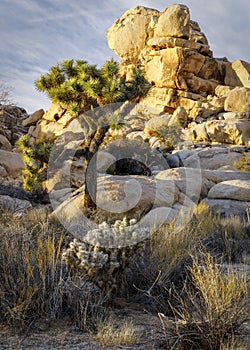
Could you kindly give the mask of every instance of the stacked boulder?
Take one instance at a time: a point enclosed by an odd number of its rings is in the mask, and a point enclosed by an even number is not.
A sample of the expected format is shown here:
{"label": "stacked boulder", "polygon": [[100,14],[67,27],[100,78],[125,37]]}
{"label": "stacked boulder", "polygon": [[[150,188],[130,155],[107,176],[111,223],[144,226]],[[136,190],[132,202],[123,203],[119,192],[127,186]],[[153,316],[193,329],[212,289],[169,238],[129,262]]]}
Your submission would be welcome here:
{"label": "stacked boulder", "polygon": [[[240,60],[231,63],[225,58],[215,58],[209,46],[206,36],[201,30],[199,24],[191,20],[188,6],[175,4],[167,7],[163,12],[140,6],[130,9],[107,30],[107,38],[109,46],[120,58],[120,74],[129,81],[134,68],[142,68],[151,87],[147,95],[131,108],[125,117],[123,127],[115,130],[110,129],[105,138],[106,145],[117,139],[123,139],[114,145],[122,155],[135,142],[129,157],[145,164],[151,171],[148,177],[124,171],[126,177],[116,173],[103,174],[119,158],[109,150],[99,152],[97,160],[98,176],[98,184],[97,205],[106,213],[111,211],[114,219],[122,220],[124,214],[131,218],[141,219],[144,215],[147,225],[177,216],[181,210],[189,216],[189,210],[201,201],[224,214],[238,214],[247,216],[250,199],[249,189],[250,173],[246,171],[240,172],[234,166],[249,154],[250,140],[250,64]],[[48,111],[39,110],[32,115],[21,119],[20,131],[26,131],[34,142],[50,136],[60,137],[64,141],[62,153],[80,148],[84,139],[83,124],[59,104],[53,103]],[[56,215],[71,224],[83,210],[84,174],[83,158],[75,159],[72,155],[72,160],[65,158],[48,186]],[[0,145],[4,145],[0,151],[0,172],[9,171],[7,166],[1,159],[1,152],[10,152],[13,145],[13,138],[0,131]],[[149,155],[147,164],[141,155]],[[127,101],[120,107],[126,109]],[[1,141],[1,137],[7,137],[7,141]]]}
{"label": "stacked boulder", "polygon": [[[0,105],[0,133],[1,137],[0,142],[0,148],[10,151],[15,144],[15,143],[21,135],[27,132],[27,128],[25,128],[25,125],[22,125],[23,122],[28,116],[27,112],[23,108],[15,106],[9,105]],[[7,140],[4,146],[3,137]]]}
{"label": "stacked boulder", "polygon": [[249,140],[250,119],[249,115],[250,109],[249,101],[250,91],[250,63],[238,60],[231,63],[225,58],[220,59],[214,58],[206,37],[202,32],[198,23],[191,20],[189,10],[185,5],[174,4],[168,7],[162,12],[139,6],[129,10],[119,19],[115,22],[107,32],[108,45],[121,59],[121,73],[129,79],[132,69],[139,66],[144,69],[148,81],[153,85],[148,94],[140,103],[146,105],[155,107],[161,112],[172,114],[179,108],[184,108],[188,116],[189,124],[185,137],[186,140],[216,142],[234,144],[246,144]]}
{"label": "stacked boulder", "polygon": [[[231,63],[225,58],[214,58],[205,34],[201,30],[198,23],[191,20],[188,6],[175,4],[167,7],[163,12],[140,6],[134,7],[123,14],[107,31],[107,38],[109,46],[120,58],[120,74],[130,80],[134,67],[141,67],[145,72],[145,77],[152,85],[147,95],[140,100],[138,110],[133,110],[125,121],[125,126],[118,136],[144,140],[149,137],[155,136],[155,125],[159,123],[159,114],[161,118],[159,129],[166,125],[174,125],[179,122],[183,128],[182,140],[194,142],[215,142],[225,144],[248,145],[250,137],[250,64],[240,60]],[[81,128],[76,119],[61,105],[57,103],[53,103],[50,109],[45,113],[37,111],[36,116],[25,120],[23,125],[29,126],[28,133],[35,141],[51,135],[58,136],[66,132],[79,133]],[[154,139],[150,142],[156,148],[160,144]],[[148,119],[158,118],[149,122],[145,125]]]}
{"label": "stacked boulder", "polygon": [[8,105],[0,105],[0,178],[17,178],[21,175],[24,165],[19,154],[16,152],[16,148],[15,144],[19,137],[27,132],[28,129],[22,124],[23,122],[28,116],[27,112],[22,108],[16,106]]}
{"label": "stacked boulder", "polygon": [[26,125],[29,126],[28,135],[37,141],[42,139],[45,137],[58,136],[65,132],[65,128],[67,128],[67,131],[76,132],[79,124],[75,125],[74,117],[70,115],[65,107],[58,103],[52,103],[51,107],[44,114],[44,110],[38,110],[33,114],[37,117],[28,119],[25,122]]}

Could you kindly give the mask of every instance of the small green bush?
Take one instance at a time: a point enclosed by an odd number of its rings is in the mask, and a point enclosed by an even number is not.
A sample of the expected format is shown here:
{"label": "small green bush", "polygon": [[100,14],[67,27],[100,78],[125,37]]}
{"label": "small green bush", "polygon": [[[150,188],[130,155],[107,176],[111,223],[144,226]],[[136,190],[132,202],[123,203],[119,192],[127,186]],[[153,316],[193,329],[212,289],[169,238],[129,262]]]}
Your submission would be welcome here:
{"label": "small green bush", "polygon": [[49,159],[50,154],[54,144],[53,138],[49,138],[43,141],[42,140],[32,144],[30,137],[27,135],[22,135],[17,142],[17,145],[22,153],[22,158],[25,164],[25,168],[23,172],[23,186],[24,190],[29,191],[39,191],[43,190],[43,183],[46,179],[46,171]]}

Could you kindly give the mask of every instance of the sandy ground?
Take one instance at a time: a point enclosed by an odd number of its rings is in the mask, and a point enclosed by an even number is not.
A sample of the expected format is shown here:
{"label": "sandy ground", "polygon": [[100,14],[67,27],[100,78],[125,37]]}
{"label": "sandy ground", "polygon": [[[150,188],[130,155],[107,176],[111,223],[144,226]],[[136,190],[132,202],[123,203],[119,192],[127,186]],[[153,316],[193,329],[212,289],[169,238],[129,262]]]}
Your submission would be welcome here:
{"label": "sandy ground", "polygon": [[127,349],[148,350],[159,349],[158,342],[160,335],[160,322],[158,316],[153,316],[145,311],[138,311],[131,309],[125,309],[123,310],[114,310],[114,314],[113,316],[116,323],[124,322],[125,319],[131,319],[135,327],[138,341],[135,345],[131,346],[122,345],[110,347],[104,347],[90,335],[86,333],[77,330],[72,326],[72,322],[67,318],[60,320],[41,320],[35,323],[29,331],[23,334],[18,333],[18,331],[6,326],[0,326],[0,349],[9,349],[22,350],[27,349],[42,350],[55,349],[78,350],[82,349],[86,350],[117,349]]}

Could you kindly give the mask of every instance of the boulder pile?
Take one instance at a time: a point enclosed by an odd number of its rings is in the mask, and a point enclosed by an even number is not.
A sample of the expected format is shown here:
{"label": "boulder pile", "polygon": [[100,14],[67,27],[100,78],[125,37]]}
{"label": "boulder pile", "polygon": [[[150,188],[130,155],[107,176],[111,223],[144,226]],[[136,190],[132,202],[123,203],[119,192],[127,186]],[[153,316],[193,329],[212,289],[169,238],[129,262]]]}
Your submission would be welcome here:
{"label": "boulder pile", "polygon": [[4,178],[8,177],[13,178],[18,178],[21,174],[24,167],[23,160],[22,162],[20,155],[16,151],[16,146],[15,144],[19,137],[24,134],[27,133],[28,129],[22,123],[28,116],[27,112],[22,108],[16,106],[8,105],[0,105],[0,178]]}
{"label": "boulder pile", "polygon": [[[250,64],[240,60],[229,62],[227,58],[215,58],[205,35],[197,22],[190,19],[188,6],[175,4],[168,7],[162,12],[140,6],[134,7],[123,14],[107,31],[108,46],[120,57],[120,73],[129,80],[133,69],[139,67],[144,70],[146,78],[152,85],[150,91],[125,118],[124,128],[118,131],[110,131],[111,136],[130,140],[145,142],[154,150],[165,152],[165,158],[162,167],[155,166],[152,179],[129,175],[125,177],[114,176],[98,177],[98,206],[120,206],[124,194],[132,200],[138,191],[132,187],[135,179],[143,194],[133,209],[121,210],[121,213],[113,212],[114,217],[121,219],[124,213],[130,217],[147,213],[151,226],[158,215],[158,222],[162,222],[160,211],[169,218],[181,211],[186,211],[198,202],[203,201],[224,215],[238,214],[246,216],[250,201],[250,196],[247,189],[250,183],[250,173],[240,172],[234,167],[248,150],[250,139]],[[73,194],[68,192],[70,198],[59,206],[57,213],[63,213],[64,217],[72,220],[74,215],[69,209],[71,205],[81,207],[81,193]],[[175,134],[174,150],[166,153],[170,131]],[[172,216],[166,214],[171,207]],[[123,204],[128,205],[124,199]]]}
{"label": "boulder pile", "polygon": [[[105,139],[105,147],[115,140],[123,140],[115,147],[119,150],[113,153],[104,149],[98,154],[98,192],[97,199],[99,207],[108,212],[113,208],[114,219],[122,219],[123,215],[137,219],[146,214],[146,222],[153,224],[158,216],[158,222],[164,221],[164,217],[173,217],[181,210],[186,212],[200,201],[207,203],[210,207],[224,215],[237,214],[245,216],[249,215],[250,199],[250,172],[237,170],[234,166],[249,154],[250,142],[250,64],[241,60],[231,62],[226,58],[215,58],[205,35],[197,22],[191,20],[188,6],[175,4],[169,6],[162,12],[140,6],[134,7],[123,14],[107,31],[108,46],[120,57],[120,74],[129,81],[134,68],[141,68],[145,73],[145,77],[151,85],[148,94],[132,107],[124,118],[123,128],[109,129]],[[78,120],[69,113],[66,108],[57,103],[53,103],[48,111],[39,110],[29,116],[24,110],[1,106],[0,111],[4,124],[0,132],[0,176],[19,176],[23,166],[18,154],[14,152],[14,143],[19,134],[27,133],[34,142],[47,137],[65,135],[65,153],[70,147],[77,150],[82,142],[82,130]],[[65,159],[49,188],[52,197],[56,207],[56,212],[70,222],[80,213],[75,208],[81,209],[83,198],[84,171],[83,158],[73,160]],[[123,171],[126,176],[108,175],[106,170],[118,160],[119,152],[144,164],[150,171],[148,177]],[[156,157],[149,157],[146,162],[144,158],[144,145]],[[124,149],[128,148],[134,143],[133,152],[128,156]],[[18,113],[18,124],[15,118]]]}
{"label": "boulder pile", "polygon": [[124,13],[121,18],[116,21],[107,32],[107,38],[109,46],[121,59],[121,73],[129,79],[132,69],[139,66],[144,69],[147,80],[153,85],[148,94],[140,103],[146,106],[156,107],[160,111],[173,115],[178,108],[184,108],[189,122],[185,136],[185,140],[198,141],[219,142],[233,144],[244,144],[249,142],[250,136],[250,119],[249,115],[250,109],[250,64],[240,60],[231,63],[225,58],[214,58],[205,34],[201,30],[199,24],[190,19],[190,13],[187,6],[175,4],[168,7],[162,12],[139,6],[133,8]]}

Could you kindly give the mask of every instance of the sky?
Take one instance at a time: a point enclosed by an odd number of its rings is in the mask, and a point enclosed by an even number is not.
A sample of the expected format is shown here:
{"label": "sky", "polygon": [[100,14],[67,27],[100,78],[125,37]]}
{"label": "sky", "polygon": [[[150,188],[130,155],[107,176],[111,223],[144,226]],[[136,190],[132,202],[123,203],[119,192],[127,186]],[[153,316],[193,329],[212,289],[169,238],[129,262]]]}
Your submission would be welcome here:
{"label": "sky", "polygon": [[[19,106],[25,108],[27,112],[31,113],[41,108],[48,109],[51,103],[44,93],[36,91],[34,82],[41,75],[47,73],[52,66],[66,59],[83,59],[92,64],[102,65],[106,60],[112,57],[118,60],[114,52],[109,49],[106,38],[106,30],[126,11],[132,7],[140,5],[163,11],[166,7],[176,2],[160,0],[29,0],[0,0],[0,84],[4,84],[10,88],[13,102]],[[202,30],[206,35],[215,57],[226,57],[231,61],[241,59],[250,62],[250,0],[184,0],[179,2],[188,6],[191,14],[191,19],[198,22]]]}

